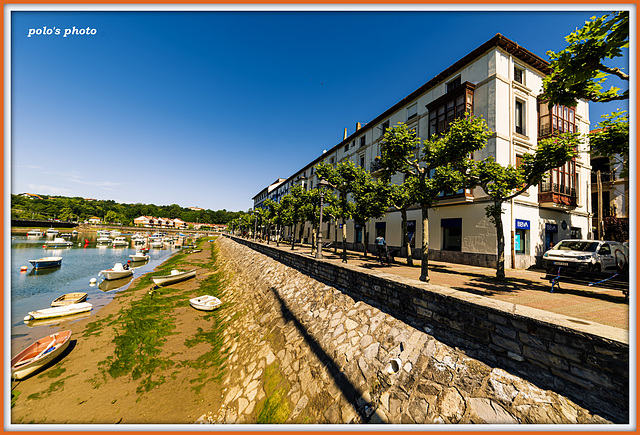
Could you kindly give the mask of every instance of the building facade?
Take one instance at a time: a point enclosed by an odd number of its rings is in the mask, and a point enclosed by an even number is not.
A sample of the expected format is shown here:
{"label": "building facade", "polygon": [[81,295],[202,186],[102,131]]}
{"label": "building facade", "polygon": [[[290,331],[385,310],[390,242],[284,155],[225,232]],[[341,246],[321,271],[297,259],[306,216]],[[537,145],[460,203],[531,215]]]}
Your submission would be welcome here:
{"label": "building facade", "polygon": [[[543,77],[549,72],[548,62],[501,35],[497,35],[458,61],[377,117],[364,125],[357,123],[355,131],[338,144],[279,184],[261,199],[272,196],[275,201],[284,195],[293,184],[301,184],[310,190],[319,182],[314,174],[314,167],[320,162],[336,163],[347,159],[377,175],[376,163],[385,129],[404,122],[422,138],[445,131],[451,122],[468,111],[484,118],[493,134],[484,149],[473,155],[478,160],[491,156],[502,165],[517,165],[524,154],[534,152],[538,139],[561,131],[589,133],[588,103],[580,100],[575,107],[556,106],[551,110],[540,98]],[[591,193],[590,164],[587,143],[580,146],[577,157],[560,168],[552,170],[546,180],[504,205],[505,266],[513,268],[526,268],[537,263],[550,245],[566,238],[591,238]],[[497,239],[495,226],[484,213],[490,199],[478,188],[443,197],[437,206],[429,210],[429,258],[477,265],[494,266],[497,258]],[[347,225],[347,240],[351,248],[361,246],[365,233],[370,235],[367,243],[371,244],[377,235],[383,235],[390,246],[402,248],[401,213],[390,209],[384,218],[371,221],[367,232],[350,221]],[[421,212],[417,206],[408,211],[409,229],[416,256],[420,256]],[[337,225],[323,225],[323,239],[334,240]],[[391,181],[398,184],[403,182],[402,174],[396,174]],[[304,238],[311,239],[310,228],[304,228]]]}

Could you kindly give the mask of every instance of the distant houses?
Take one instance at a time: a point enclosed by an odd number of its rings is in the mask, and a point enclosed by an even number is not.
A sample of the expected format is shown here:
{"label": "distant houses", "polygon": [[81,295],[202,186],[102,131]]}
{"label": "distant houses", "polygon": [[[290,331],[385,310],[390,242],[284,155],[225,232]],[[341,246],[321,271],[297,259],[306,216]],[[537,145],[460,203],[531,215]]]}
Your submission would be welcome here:
{"label": "distant houses", "polygon": [[141,216],[133,220],[135,226],[140,226],[150,228],[166,228],[183,229],[192,228],[197,230],[203,227],[208,227],[217,231],[225,231],[228,225],[186,222],[178,218],[173,219],[165,218],[160,218],[149,216]]}
{"label": "distant houses", "polygon": [[43,199],[42,197],[36,194],[27,193],[23,193],[19,196],[31,198],[32,199]]}
{"label": "distant houses", "polygon": [[94,216],[93,216],[88,219],[88,223],[93,224],[100,224],[101,222],[101,218]]}

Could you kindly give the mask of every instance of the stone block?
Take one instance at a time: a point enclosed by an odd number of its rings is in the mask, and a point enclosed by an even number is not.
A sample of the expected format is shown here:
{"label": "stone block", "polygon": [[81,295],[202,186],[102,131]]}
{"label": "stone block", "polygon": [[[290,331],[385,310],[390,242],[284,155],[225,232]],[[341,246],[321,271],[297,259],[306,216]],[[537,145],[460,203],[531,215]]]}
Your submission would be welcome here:
{"label": "stone block", "polygon": [[539,349],[528,346],[523,346],[523,355],[527,358],[535,361],[531,362],[538,362],[545,366],[549,368],[553,367],[559,370],[568,370],[569,366],[566,360],[549,352],[544,351]]}
{"label": "stone block", "polygon": [[517,341],[511,340],[498,334],[493,334],[491,337],[491,341],[497,346],[502,349],[515,354],[522,354],[521,344]]}
{"label": "stone block", "polygon": [[573,348],[569,347],[565,345],[559,345],[553,342],[549,344],[549,351],[555,354],[575,362],[582,362],[583,353]]}
{"label": "stone block", "polygon": [[619,387],[612,382],[610,377],[606,374],[601,371],[592,370],[583,366],[576,365],[572,364],[570,370],[572,374],[588,381],[598,386],[608,388],[615,388]]}
{"label": "stone block", "polygon": [[518,333],[518,337],[521,343],[524,345],[537,348],[542,350],[546,350],[546,343],[539,338],[521,331]]}

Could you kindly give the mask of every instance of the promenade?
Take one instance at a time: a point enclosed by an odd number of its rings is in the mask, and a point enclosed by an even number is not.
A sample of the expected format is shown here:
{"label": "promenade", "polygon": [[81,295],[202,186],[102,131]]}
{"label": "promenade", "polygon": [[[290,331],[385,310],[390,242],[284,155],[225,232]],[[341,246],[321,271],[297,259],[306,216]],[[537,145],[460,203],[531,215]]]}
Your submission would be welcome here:
{"label": "promenade", "polygon": [[[430,283],[511,303],[534,308],[627,330],[629,329],[629,302],[620,290],[615,290],[601,285],[575,284],[562,277],[551,293],[551,284],[543,270],[534,270],[506,269],[506,281],[500,282],[495,279],[496,269],[429,260],[429,273]],[[362,252],[348,250],[347,255],[348,264],[374,270],[381,270],[387,273],[411,279],[419,280],[422,261],[414,259],[413,266],[406,265],[406,258],[396,257],[394,262],[388,265],[380,265],[374,253],[369,253],[366,258]],[[329,261],[342,263],[342,252],[340,248],[336,254],[333,248],[323,250],[323,258]],[[315,249],[312,254],[310,245],[295,245],[294,252],[315,256]],[[287,243],[280,243],[279,249],[291,250],[291,245]],[[269,246],[275,248],[277,243],[270,241]]]}

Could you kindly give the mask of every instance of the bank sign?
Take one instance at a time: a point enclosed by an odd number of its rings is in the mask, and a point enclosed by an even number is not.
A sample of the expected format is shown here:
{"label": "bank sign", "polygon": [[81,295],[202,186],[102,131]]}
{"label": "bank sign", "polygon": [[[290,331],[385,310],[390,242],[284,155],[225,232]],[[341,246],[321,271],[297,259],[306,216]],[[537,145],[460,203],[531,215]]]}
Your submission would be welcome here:
{"label": "bank sign", "polygon": [[530,221],[526,220],[516,219],[515,221],[515,225],[516,229],[523,229],[530,230]]}

